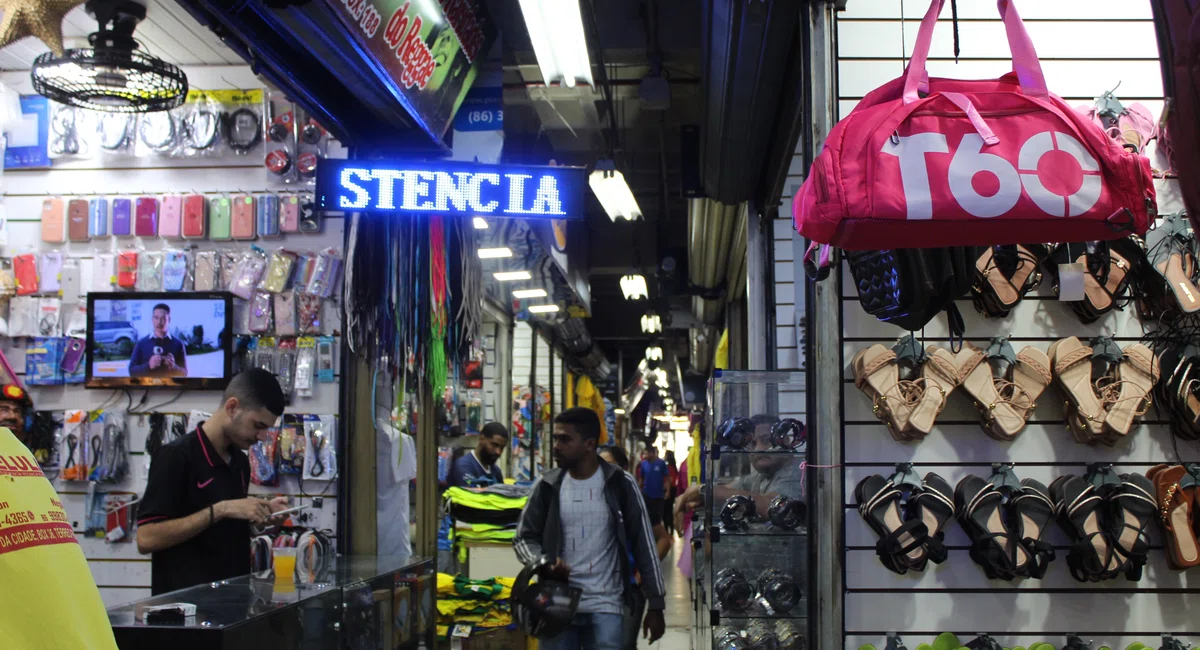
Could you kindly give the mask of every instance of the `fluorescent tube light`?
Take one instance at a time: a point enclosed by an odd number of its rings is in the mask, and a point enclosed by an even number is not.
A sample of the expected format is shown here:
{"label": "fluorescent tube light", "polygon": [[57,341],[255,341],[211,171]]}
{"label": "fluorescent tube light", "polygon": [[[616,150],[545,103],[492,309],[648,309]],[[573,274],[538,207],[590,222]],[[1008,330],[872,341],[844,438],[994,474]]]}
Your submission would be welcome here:
{"label": "fluorescent tube light", "polygon": [[546,85],[560,83],[572,88],[578,83],[593,85],[591,66],[583,24],[579,0],[520,0],[520,5],[532,46]]}
{"label": "fluorescent tube light", "polygon": [[636,200],[622,174],[615,169],[615,165],[610,161],[605,160],[597,163],[596,168],[589,176],[589,184],[593,192],[612,221],[622,218],[630,221],[642,218],[642,213]]}
{"label": "fluorescent tube light", "polygon": [[509,272],[496,272],[493,274],[495,279],[501,282],[531,280],[531,274],[526,271],[511,271]]}
{"label": "fluorescent tube light", "polygon": [[646,360],[655,361],[662,360],[663,356],[663,351],[661,347],[657,346],[650,347],[647,347],[645,351]]}
{"label": "fluorescent tube light", "polygon": [[662,332],[662,326],[661,319],[658,315],[650,314],[646,314],[641,319],[641,326],[643,333],[653,334],[652,333]]}
{"label": "fluorescent tube light", "polygon": [[545,305],[538,305],[530,306],[528,309],[530,313],[554,313],[559,311],[559,306],[556,304],[547,304]]}
{"label": "fluorescent tube light", "polygon": [[512,295],[516,298],[520,299],[539,298],[547,297],[547,292],[543,289],[526,289],[522,290],[513,290]]}
{"label": "fluorescent tube light", "polygon": [[477,216],[473,218],[473,224],[475,229],[488,229],[489,225],[484,218]]}
{"label": "fluorescent tube light", "polygon": [[623,408],[615,408],[614,410],[614,414],[619,415],[624,415],[627,411]]}
{"label": "fluorescent tube light", "polygon": [[507,258],[513,255],[511,248],[501,247],[499,248],[484,248],[478,249],[478,254],[479,258],[484,259]]}
{"label": "fluorescent tube light", "polygon": [[648,298],[648,291],[645,279],[642,275],[635,274],[623,276],[620,280],[620,285],[626,300],[635,300],[641,298]]}

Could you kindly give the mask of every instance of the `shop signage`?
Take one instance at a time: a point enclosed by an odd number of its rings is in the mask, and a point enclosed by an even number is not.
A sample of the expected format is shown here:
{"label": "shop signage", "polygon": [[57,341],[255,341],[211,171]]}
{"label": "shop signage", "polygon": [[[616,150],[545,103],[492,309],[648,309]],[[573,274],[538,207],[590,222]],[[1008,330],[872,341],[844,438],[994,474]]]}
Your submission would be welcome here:
{"label": "shop signage", "polygon": [[494,38],[494,28],[482,12],[477,0],[325,0],[361,45],[373,56],[402,93],[401,101],[430,134],[440,139],[444,136],[478,72],[478,63]]}
{"label": "shop signage", "polygon": [[316,196],[318,208],[324,211],[349,211],[403,213],[429,213],[540,219],[582,219],[586,179],[585,168],[500,165],[446,162],[322,160],[317,169]]}

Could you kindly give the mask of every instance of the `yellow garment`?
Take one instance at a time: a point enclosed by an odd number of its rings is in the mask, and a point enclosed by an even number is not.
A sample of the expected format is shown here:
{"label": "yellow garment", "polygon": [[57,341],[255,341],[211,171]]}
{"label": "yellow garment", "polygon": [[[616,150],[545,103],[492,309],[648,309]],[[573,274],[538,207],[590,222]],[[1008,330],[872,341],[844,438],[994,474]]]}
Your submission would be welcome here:
{"label": "yellow garment", "polygon": [[700,454],[700,429],[698,424],[692,428],[692,445],[685,460],[687,473],[687,482],[688,486],[694,485],[700,482],[701,463]]}
{"label": "yellow garment", "polygon": [[116,644],[103,603],[87,563],[55,490],[40,470],[33,455],[6,427],[0,430],[0,544],[0,648],[53,648],[57,650],[116,650]]}
{"label": "yellow garment", "polygon": [[499,494],[478,492],[456,486],[448,488],[443,495],[443,499],[467,507],[483,510],[499,511],[512,509],[517,510],[523,509],[529,497],[510,498]]}
{"label": "yellow garment", "polygon": [[599,418],[601,430],[600,441],[601,445],[608,443],[608,435],[606,421],[606,410],[602,396],[587,376],[581,376],[577,382],[575,396],[579,406],[587,408],[596,412]]}
{"label": "yellow garment", "polygon": [[723,369],[729,369],[729,344],[728,329],[723,331],[716,347],[714,361],[714,368]]}

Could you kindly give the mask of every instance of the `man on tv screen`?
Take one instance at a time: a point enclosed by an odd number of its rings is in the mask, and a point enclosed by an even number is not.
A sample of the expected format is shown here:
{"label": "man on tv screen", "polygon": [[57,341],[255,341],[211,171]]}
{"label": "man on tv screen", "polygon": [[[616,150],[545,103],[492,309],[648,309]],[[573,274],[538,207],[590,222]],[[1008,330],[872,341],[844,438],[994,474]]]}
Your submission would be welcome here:
{"label": "man on tv screen", "polygon": [[168,333],[171,320],[170,307],[162,302],[153,306],[151,322],[153,330],[151,334],[137,341],[133,349],[129,364],[129,377],[181,377],[187,375],[187,361],[184,343]]}

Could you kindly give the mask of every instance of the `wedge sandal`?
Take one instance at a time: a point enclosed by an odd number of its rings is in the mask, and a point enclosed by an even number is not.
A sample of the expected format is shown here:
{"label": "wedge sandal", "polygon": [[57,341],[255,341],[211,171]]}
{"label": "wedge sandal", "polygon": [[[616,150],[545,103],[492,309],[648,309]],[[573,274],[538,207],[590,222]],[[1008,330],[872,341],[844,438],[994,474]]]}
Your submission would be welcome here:
{"label": "wedge sandal", "polygon": [[1017,575],[1016,567],[1028,561],[1025,551],[1019,547],[1009,529],[1002,506],[1003,496],[991,483],[977,476],[969,475],[960,481],[955,490],[955,502],[958,519],[972,541],[971,558],[982,567],[989,579],[1013,580]]}
{"label": "wedge sandal", "polygon": [[964,343],[963,348],[955,356],[955,363],[963,389],[973,398],[975,406],[980,412],[983,429],[989,436],[1001,440],[1012,440],[1024,427],[1025,419],[1008,400],[1004,399],[997,390],[995,380],[984,353],[970,343]]}
{"label": "wedge sandal", "polygon": [[1139,417],[1148,411],[1151,400],[1151,393],[1160,376],[1160,370],[1158,360],[1150,349],[1138,342],[1124,347],[1122,359],[1117,368],[1116,382],[1109,386],[1114,389],[1105,400],[1107,411],[1104,421],[1104,430],[1118,438],[1128,435],[1133,426],[1134,418]]}
{"label": "wedge sandal", "polygon": [[1048,489],[1041,483],[1033,479],[1026,478],[1021,481],[1021,492],[1010,500],[1009,505],[1015,515],[1017,538],[1031,560],[1025,565],[1016,567],[1018,574],[1037,579],[1043,578],[1050,564],[1056,557],[1054,547],[1042,539],[1055,515],[1054,504],[1050,497]]}
{"label": "wedge sandal", "polygon": [[[1052,344],[1048,355],[1053,368],[1055,384],[1063,396],[1085,422],[1088,441],[1103,438],[1103,424],[1105,417],[1103,404],[1092,383],[1092,348],[1084,345],[1075,337],[1068,337]],[[1072,421],[1068,417],[1068,425]]]}
{"label": "wedge sandal", "polygon": [[1151,522],[1157,518],[1158,510],[1154,495],[1154,486],[1148,478],[1139,474],[1121,474],[1122,485],[1108,496],[1110,532],[1116,552],[1126,560],[1125,576],[1132,581],[1139,581],[1149,553],[1149,540],[1146,532]]}
{"label": "wedge sandal", "polygon": [[1050,494],[1055,506],[1056,514],[1060,525],[1073,542],[1067,557],[1068,566],[1073,577],[1079,582],[1097,582],[1115,577],[1120,566],[1108,533],[1103,526],[1101,520],[1103,500],[1087,482],[1073,474],[1057,478],[1050,486]]}
{"label": "wedge sandal", "polygon": [[948,396],[960,385],[953,353],[932,345],[926,349],[926,357],[921,369],[922,390],[920,399],[915,406],[909,419],[909,439],[923,438],[932,431],[936,418],[944,409]]}
{"label": "wedge sandal", "polygon": [[894,352],[882,345],[877,344],[856,353],[851,362],[856,386],[872,400],[873,414],[888,427],[889,431],[896,440],[904,441],[909,439],[905,433],[913,407],[919,400],[912,382],[901,382]]}
{"label": "wedge sandal", "polygon": [[1149,470],[1146,477],[1154,484],[1156,501],[1160,522],[1163,528],[1170,563],[1173,568],[1181,570],[1200,565],[1200,545],[1194,527],[1194,509],[1196,505],[1196,487],[1183,487],[1183,481],[1188,471],[1182,466],[1158,465]]}

